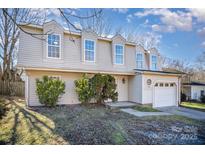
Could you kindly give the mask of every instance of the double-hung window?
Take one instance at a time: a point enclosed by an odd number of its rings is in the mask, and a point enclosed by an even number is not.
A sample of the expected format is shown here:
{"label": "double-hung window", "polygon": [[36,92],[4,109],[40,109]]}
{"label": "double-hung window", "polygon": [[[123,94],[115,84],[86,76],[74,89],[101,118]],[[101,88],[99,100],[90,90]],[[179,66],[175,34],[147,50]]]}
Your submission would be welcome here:
{"label": "double-hung window", "polygon": [[48,43],[47,41],[48,45],[48,50],[47,57],[50,58],[60,58],[60,35],[56,35],[50,34],[48,36]]}
{"label": "double-hung window", "polygon": [[136,53],[136,59],[137,69],[143,69],[143,61],[144,63],[143,58],[143,54],[141,53]]}
{"label": "double-hung window", "polygon": [[124,49],[123,45],[115,45],[115,64],[119,64],[123,65],[124,63]]}
{"label": "double-hung window", "polygon": [[85,55],[84,60],[90,62],[95,62],[95,42],[92,40],[85,40],[84,44],[85,42]]}
{"label": "double-hung window", "polygon": [[157,70],[157,56],[156,55],[152,55],[151,58],[151,69],[153,70]]}

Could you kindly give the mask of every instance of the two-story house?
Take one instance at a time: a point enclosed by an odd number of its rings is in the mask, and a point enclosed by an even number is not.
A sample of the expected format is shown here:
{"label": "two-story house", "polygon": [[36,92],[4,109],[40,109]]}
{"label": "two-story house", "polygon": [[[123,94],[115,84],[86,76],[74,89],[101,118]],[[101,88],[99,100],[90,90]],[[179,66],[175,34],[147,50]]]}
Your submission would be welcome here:
{"label": "two-story house", "polygon": [[99,73],[110,74],[115,77],[117,85],[118,97],[118,101],[129,101],[144,104],[153,104],[154,107],[171,106],[177,106],[180,100],[180,74],[169,72],[164,72],[161,67],[160,56],[156,49],[152,49],[148,51],[144,50],[143,47],[139,46],[134,43],[129,42],[121,36],[117,35],[112,38],[105,38],[97,36],[97,34],[91,31],[83,31],[80,33],[71,32],[66,30],[54,21],[50,21],[41,26],[33,25],[25,25],[21,27],[26,31],[37,34],[43,34],[47,33],[49,35],[35,35],[36,37],[40,37],[42,39],[37,39],[29,35],[22,31],[20,31],[19,43],[18,62],[17,66],[24,69],[27,76],[25,90],[27,104],[30,106],[35,106],[40,105],[36,92],[36,79],[46,75],[60,78],[66,82],[66,92],[59,101],[59,104],[75,104],[80,103],[76,94],[74,84],[74,80],[78,79],[85,73],[92,74]]}

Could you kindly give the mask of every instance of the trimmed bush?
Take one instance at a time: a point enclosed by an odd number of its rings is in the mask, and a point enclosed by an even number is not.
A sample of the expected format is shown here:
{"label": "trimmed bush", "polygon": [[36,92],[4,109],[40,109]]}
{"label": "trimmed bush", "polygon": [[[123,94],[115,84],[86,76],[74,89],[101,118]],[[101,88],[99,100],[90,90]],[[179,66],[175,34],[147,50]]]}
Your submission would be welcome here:
{"label": "trimmed bush", "polygon": [[92,99],[93,95],[93,91],[91,87],[90,79],[87,77],[88,76],[84,74],[82,78],[78,80],[75,80],[75,90],[78,95],[78,97],[79,101],[83,103],[84,104],[88,104],[91,99]]}
{"label": "trimmed bush", "polygon": [[96,74],[91,78],[91,82],[92,88],[94,92],[94,99],[95,99],[97,103],[104,103],[105,100],[111,99],[113,101],[117,101],[118,97],[118,93],[116,92],[116,88],[117,86],[115,82],[115,78],[113,76],[109,75]]}
{"label": "trimmed bush", "polygon": [[56,105],[60,96],[65,93],[65,82],[61,81],[62,80],[51,78],[53,77],[43,76],[42,80],[37,79],[36,82],[36,88],[37,86],[36,92],[38,96],[40,103],[46,106],[52,107]]}
{"label": "trimmed bush", "polygon": [[103,95],[104,100],[102,101],[109,99],[111,99],[113,101],[117,101],[118,99],[118,93],[116,91],[117,85],[115,81],[115,78],[113,76],[109,75],[104,75],[105,80],[105,84],[103,89],[103,93],[104,97]]}
{"label": "trimmed bush", "polygon": [[116,92],[116,88],[117,86],[115,82],[115,78],[113,76],[109,75],[95,74],[92,78],[88,78],[85,74],[81,79],[75,81],[75,89],[78,95],[78,99],[83,103],[89,103],[91,99],[93,99],[98,103],[104,103],[104,101],[110,99],[113,101],[117,101],[118,97],[118,93]]}

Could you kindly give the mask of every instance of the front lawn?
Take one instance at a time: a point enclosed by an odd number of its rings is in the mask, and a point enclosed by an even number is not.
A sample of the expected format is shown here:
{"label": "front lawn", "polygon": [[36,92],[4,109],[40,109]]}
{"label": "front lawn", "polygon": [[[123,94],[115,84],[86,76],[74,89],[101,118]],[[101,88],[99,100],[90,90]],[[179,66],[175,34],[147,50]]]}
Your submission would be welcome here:
{"label": "front lawn", "polygon": [[141,118],[136,117],[117,110],[108,109],[103,106],[93,104],[88,106],[78,105],[72,105],[58,106],[54,108],[44,107],[38,107],[26,109],[24,100],[17,98],[0,98],[8,110],[0,121],[0,144],[205,144],[205,122],[202,122],[179,116],[157,116]]}
{"label": "front lawn", "polygon": [[183,108],[184,107],[195,109],[202,111],[204,111],[205,113],[205,103],[201,103],[191,102],[183,102],[180,104]]}
{"label": "front lawn", "polygon": [[151,107],[153,106],[150,105],[137,105],[132,109],[138,110],[136,111],[147,112],[162,112],[158,110]]}

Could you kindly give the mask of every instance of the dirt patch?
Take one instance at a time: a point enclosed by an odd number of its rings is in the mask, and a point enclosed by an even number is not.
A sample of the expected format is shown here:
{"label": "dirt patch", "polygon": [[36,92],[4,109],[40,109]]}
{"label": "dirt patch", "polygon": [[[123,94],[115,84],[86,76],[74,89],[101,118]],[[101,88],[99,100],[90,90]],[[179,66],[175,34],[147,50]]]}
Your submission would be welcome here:
{"label": "dirt patch", "polygon": [[27,109],[22,101],[15,100],[11,102],[9,106],[10,109],[0,122],[0,144],[76,144],[130,144],[201,144],[205,144],[205,123],[179,116],[156,116],[143,118],[139,118],[117,110],[108,109],[103,106],[95,105],[84,106],[80,105],[70,105],[58,106],[54,108],[40,107],[31,108]]}

